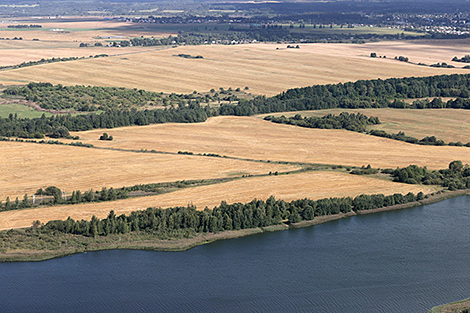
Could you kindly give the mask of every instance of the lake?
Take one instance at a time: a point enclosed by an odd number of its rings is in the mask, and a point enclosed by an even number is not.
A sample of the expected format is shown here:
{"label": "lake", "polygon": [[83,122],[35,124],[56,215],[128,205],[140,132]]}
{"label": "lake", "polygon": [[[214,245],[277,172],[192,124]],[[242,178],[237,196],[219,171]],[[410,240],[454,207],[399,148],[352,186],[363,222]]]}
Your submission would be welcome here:
{"label": "lake", "polygon": [[464,196],[421,207],[347,218],[307,228],[262,234],[203,245],[184,252],[162,252],[121,250],[92,252],[36,263],[0,263],[0,312],[369,312],[425,312],[435,305],[470,297],[470,196]]}

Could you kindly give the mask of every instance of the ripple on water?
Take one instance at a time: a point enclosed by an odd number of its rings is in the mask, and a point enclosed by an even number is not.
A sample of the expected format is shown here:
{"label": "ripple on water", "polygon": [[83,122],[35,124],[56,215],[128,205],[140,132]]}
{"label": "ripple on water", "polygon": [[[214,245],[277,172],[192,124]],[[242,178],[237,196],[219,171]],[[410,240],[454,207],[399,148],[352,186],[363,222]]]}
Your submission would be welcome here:
{"label": "ripple on water", "polygon": [[470,297],[470,263],[467,258],[470,245],[470,197],[459,197],[423,207],[343,219],[309,228],[273,233],[268,233],[201,246],[185,252],[173,253],[122,250],[87,253],[44,262],[0,264],[0,312],[95,312],[99,311],[116,312],[325,312],[426,312],[431,306]]}

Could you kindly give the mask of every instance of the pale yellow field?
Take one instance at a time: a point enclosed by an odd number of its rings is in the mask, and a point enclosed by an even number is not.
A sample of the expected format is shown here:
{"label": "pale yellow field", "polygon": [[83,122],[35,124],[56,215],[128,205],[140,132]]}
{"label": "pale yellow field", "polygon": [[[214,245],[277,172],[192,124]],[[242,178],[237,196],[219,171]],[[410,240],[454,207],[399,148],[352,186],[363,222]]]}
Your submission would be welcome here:
{"label": "pale yellow field", "polygon": [[374,116],[379,118],[382,123],[371,128],[383,130],[389,133],[397,133],[402,130],[407,135],[420,139],[426,136],[434,136],[447,142],[455,142],[459,141],[465,144],[470,141],[470,110],[452,109],[434,109],[430,110],[410,109],[403,110],[385,108],[387,109],[334,109],[310,111],[289,112],[266,114],[259,117],[263,117],[267,115],[282,116],[292,116],[299,114],[306,116],[322,116],[328,114],[338,115],[342,112],[357,113],[361,113],[367,116]]}
{"label": "pale yellow field", "polygon": [[[88,20],[84,19],[80,21],[79,18],[65,19],[50,19],[21,20],[15,19],[7,20],[3,20],[0,26],[0,38],[7,38],[22,37],[24,41],[30,41],[33,39],[39,39],[41,43],[43,41],[54,44],[61,44],[65,46],[72,43],[83,42],[99,41],[104,42],[100,37],[113,36],[121,36],[125,39],[140,36],[141,35],[136,28],[134,23],[128,22],[121,22],[114,20],[110,20],[98,19],[94,17],[95,20]],[[42,28],[19,29],[7,28],[8,25],[17,25],[19,24],[30,24],[41,25]],[[9,40],[14,44],[20,42]]]}
{"label": "pale yellow field", "polygon": [[34,194],[37,189],[49,186],[55,186],[70,193],[74,190],[80,190],[85,191],[91,188],[97,190],[103,187],[119,187],[150,183],[169,182],[185,180],[217,178],[239,176],[246,174],[257,174],[296,169],[292,166],[260,163],[182,155],[168,155],[125,152],[52,145],[42,145],[23,143],[0,142],[0,200],[4,201],[7,196],[13,197]]}
{"label": "pale yellow field", "polygon": [[[113,40],[121,40],[136,37],[140,37],[140,33],[133,23],[127,22],[119,22],[112,20],[82,21],[63,19],[52,20],[42,19],[24,21],[20,20],[11,21],[7,20],[0,24],[0,38],[9,38],[9,40],[0,40],[0,66],[14,65],[29,61],[37,61],[43,58],[47,59],[55,57],[86,57],[92,55],[102,54],[115,55],[125,55],[131,53],[146,51],[153,51],[164,47],[128,47],[124,48],[98,47],[93,47],[94,43],[99,42],[107,46],[109,39],[104,37],[122,37]],[[42,25],[42,28],[36,29],[6,29],[8,25],[14,25],[16,24],[37,24]],[[89,43],[91,47],[83,48],[79,48],[80,42]],[[20,37],[24,40],[11,40],[13,37]],[[167,34],[155,34],[157,38]],[[33,41],[33,39],[39,39],[39,41]],[[8,80],[3,83],[10,83]]]}
{"label": "pale yellow field", "polygon": [[106,131],[114,137],[114,141],[106,142],[97,140],[104,130],[94,130],[73,134],[80,136],[82,142],[98,146],[115,147],[130,149],[152,149],[163,151],[176,152],[182,150],[197,153],[216,153],[223,155],[255,159],[360,166],[369,164],[373,167],[386,168],[404,167],[411,164],[415,164],[433,169],[447,168],[449,163],[454,160],[460,160],[464,163],[470,163],[470,151],[468,147],[443,147],[414,145],[398,141],[366,135],[346,130],[328,130],[303,128],[294,126],[277,124],[254,117],[214,117],[204,123],[190,124],[166,124],[118,128]]}
{"label": "pale yellow field", "polygon": [[118,215],[149,207],[160,207],[185,206],[192,203],[202,210],[207,206],[211,208],[217,205],[222,201],[227,201],[227,203],[248,202],[255,198],[264,200],[272,195],[279,199],[283,199],[287,201],[304,198],[317,199],[332,197],[356,196],[364,193],[371,194],[381,193],[385,194],[417,192],[431,193],[435,191],[436,187],[402,184],[378,179],[335,172],[308,172],[308,173],[274,176],[247,178],[220,184],[183,189],[175,192],[150,197],[136,198],[108,202],[85,204],[0,212],[0,230],[5,229],[31,226],[32,221],[39,220],[43,222],[56,219],[65,219],[69,216],[75,219],[90,219],[94,215],[103,219],[112,209]]}
{"label": "pale yellow field", "polygon": [[[29,48],[37,44],[34,42],[30,42],[22,48],[0,48],[0,66],[16,65],[28,61],[38,61],[42,59],[77,57],[87,57],[102,54],[115,55],[119,55],[119,57],[124,58],[123,51],[115,48],[101,47],[83,48],[79,48],[77,43],[74,47],[66,48]],[[126,49],[125,55],[163,49],[164,48],[156,48],[133,47]],[[2,70],[0,73],[0,79],[2,84],[7,84],[10,82],[17,83],[25,83],[31,81],[25,78],[21,81],[16,80],[12,81],[3,77],[3,74],[7,74],[7,70]],[[67,63],[73,63],[77,62],[77,66],[80,66],[85,60],[78,60],[74,61],[67,61]],[[45,65],[37,65],[33,67],[38,67],[50,65],[49,63]]]}
{"label": "pale yellow field", "polygon": [[[6,71],[0,73],[0,83],[9,82],[46,81],[57,84],[73,85],[77,84],[127,87],[166,92],[187,93],[194,91],[207,91],[212,88],[227,87],[235,88],[248,86],[251,93],[272,95],[290,88],[319,84],[334,83],[367,79],[415,76],[426,76],[455,73],[469,73],[470,70],[434,68],[420,66],[392,60],[395,55],[401,55],[409,57],[411,61],[429,63],[444,62],[451,63],[452,56],[462,56],[468,54],[469,44],[438,46],[408,42],[381,42],[364,44],[303,44],[300,49],[286,49],[285,45],[271,44],[188,46],[158,51],[77,62],[51,64]],[[195,55],[202,55],[205,59],[186,59],[173,56],[181,53]],[[388,55],[387,59],[369,57],[371,52]],[[128,49],[121,48],[123,53]]]}

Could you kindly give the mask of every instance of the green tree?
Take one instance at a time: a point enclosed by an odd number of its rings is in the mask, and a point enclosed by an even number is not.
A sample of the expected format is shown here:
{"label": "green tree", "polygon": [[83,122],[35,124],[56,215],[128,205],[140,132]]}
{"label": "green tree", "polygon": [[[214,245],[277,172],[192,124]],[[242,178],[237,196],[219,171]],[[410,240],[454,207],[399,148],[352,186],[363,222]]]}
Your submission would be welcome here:
{"label": "green tree", "polygon": [[459,160],[455,160],[457,161],[452,161],[449,165],[449,169],[453,172],[461,172],[463,169],[463,163]]}

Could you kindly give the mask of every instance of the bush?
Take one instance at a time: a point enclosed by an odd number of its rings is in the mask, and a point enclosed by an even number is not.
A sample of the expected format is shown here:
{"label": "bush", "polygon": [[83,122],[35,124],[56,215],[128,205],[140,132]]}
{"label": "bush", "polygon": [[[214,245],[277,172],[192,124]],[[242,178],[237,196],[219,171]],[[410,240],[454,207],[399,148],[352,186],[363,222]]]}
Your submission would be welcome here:
{"label": "bush", "polygon": [[102,133],[104,134],[100,136],[99,140],[104,140],[111,141],[113,140],[113,136],[108,136],[108,134],[106,133]]}

